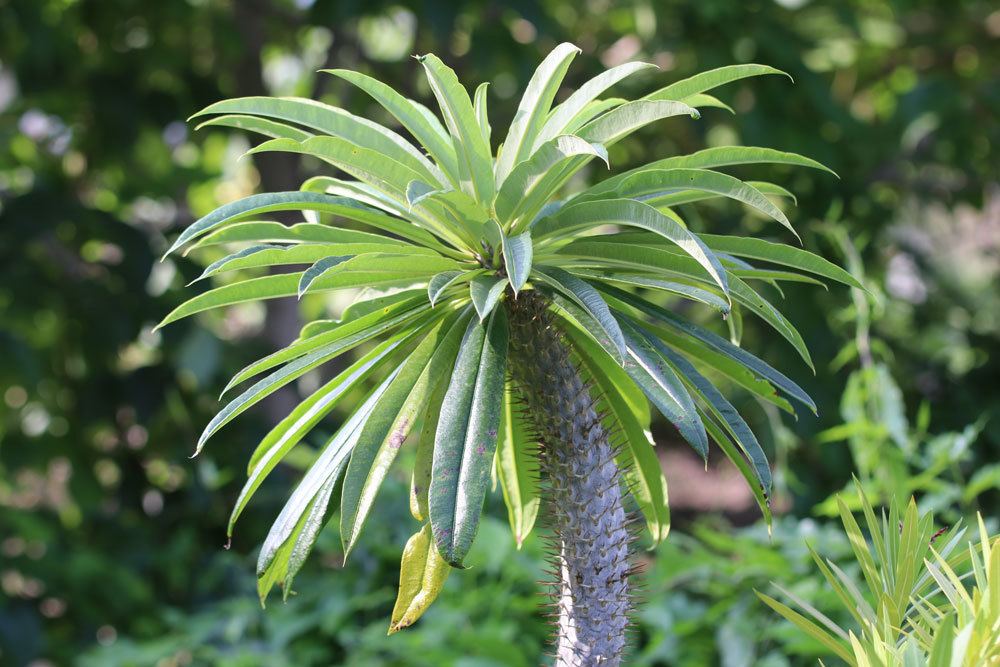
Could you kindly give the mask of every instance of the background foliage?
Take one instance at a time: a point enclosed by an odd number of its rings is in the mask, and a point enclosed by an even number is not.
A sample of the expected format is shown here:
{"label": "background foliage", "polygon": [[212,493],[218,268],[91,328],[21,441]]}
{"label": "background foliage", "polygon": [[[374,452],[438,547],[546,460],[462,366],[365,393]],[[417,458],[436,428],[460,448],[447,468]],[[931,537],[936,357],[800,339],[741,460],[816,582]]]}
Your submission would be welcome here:
{"label": "background foliage", "polygon": [[[769,433],[783,513],[771,542],[728,470],[691,468],[665,424],[653,425],[664,451],[675,519],[673,534],[648,560],[646,604],[637,621],[637,665],[812,665],[821,649],[765,610],[751,591],[779,578],[819,605],[828,593],[810,565],[805,539],[833,559],[850,548],[829,520],[853,471],[876,499],[913,493],[944,520],[999,513],[1000,404],[1000,12],[990,2],[765,0],[524,2],[340,2],[332,0],[180,0],[157,3],[122,0],[0,0],[0,664],[107,665],[535,664],[546,640],[534,582],[540,578],[537,542],[516,551],[507,532],[502,504],[493,496],[468,571],[450,578],[438,603],[414,629],[385,638],[400,550],[410,531],[390,494],[406,494],[401,480],[386,487],[367,534],[343,570],[335,534],[325,533],[290,602],[259,609],[252,584],[254,553],[298,470],[285,466],[246,514],[229,551],[222,549],[225,523],[247,451],[290,404],[285,395],[229,426],[227,435],[195,462],[186,460],[228,374],[297,333],[296,304],[274,303],[268,328],[259,309],[245,307],[152,332],[152,325],[184,298],[183,285],[201,272],[192,260],[157,262],[169,237],[217,204],[257,190],[295,188],[308,171],[284,154],[239,161],[248,139],[219,129],[192,132],[184,118],[212,101],[238,94],[312,95],[363,114],[376,111],[348,86],[313,71],[332,66],[365,70],[418,98],[427,98],[409,54],[434,50],[469,83],[489,80],[497,127],[509,122],[519,91],[542,55],[565,39],[584,48],[567,84],[577,85],[601,67],[639,58],[659,64],[663,83],[710,67],[760,61],[792,73],[795,86],[774,76],[721,91],[741,115],[707,109],[701,121],[655,126],[614,148],[618,166],[719,144],[772,145],[815,157],[840,173],[840,181],[802,170],[774,174],[800,196],[792,217],[808,245],[863,275],[873,294],[789,288],[785,308],[813,351],[818,375],[794,374],[821,407],[820,416],[786,424],[759,406],[740,406]],[[764,233],[762,220],[729,205],[700,209],[703,228]],[[781,342],[747,322],[749,345],[781,369],[795,371]]]}

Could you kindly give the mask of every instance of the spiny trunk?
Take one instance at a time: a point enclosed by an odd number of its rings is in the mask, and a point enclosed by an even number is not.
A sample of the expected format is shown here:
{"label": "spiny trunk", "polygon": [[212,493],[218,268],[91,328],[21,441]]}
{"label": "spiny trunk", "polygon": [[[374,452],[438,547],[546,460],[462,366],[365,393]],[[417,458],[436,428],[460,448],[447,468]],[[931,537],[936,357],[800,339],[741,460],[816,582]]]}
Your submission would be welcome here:
{"label": "spiny trunk", "polygon": [[511,349],[513,356],[511,370],[526,405],[526,415],[541,439],[541,470],[548,487],[547,501],[554,534],[554,561],[561,580],[554,585],[558,606],[556,667],[616,666],[621,663],[630,606],[628,582],[629,567],[627,517],[623,508],[619,469],[614,461],[613,448],[597,411],[594,399],[545,307],[544,297],[528,292],[511,302]]}

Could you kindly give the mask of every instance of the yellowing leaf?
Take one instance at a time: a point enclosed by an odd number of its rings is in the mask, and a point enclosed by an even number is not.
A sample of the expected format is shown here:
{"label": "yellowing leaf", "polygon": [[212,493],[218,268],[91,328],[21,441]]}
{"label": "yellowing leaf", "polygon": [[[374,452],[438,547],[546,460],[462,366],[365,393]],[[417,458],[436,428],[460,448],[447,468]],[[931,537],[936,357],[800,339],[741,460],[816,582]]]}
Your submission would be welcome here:
{"label": "yellowing leaf", "polygon": [[401,562],[399,593],[392,614],[388,634],[393,634],[415,623],[435,600],[449,574],[451,568],[438,553],[431,535],[430,524],[426,524],[409,539],[404,549]]}

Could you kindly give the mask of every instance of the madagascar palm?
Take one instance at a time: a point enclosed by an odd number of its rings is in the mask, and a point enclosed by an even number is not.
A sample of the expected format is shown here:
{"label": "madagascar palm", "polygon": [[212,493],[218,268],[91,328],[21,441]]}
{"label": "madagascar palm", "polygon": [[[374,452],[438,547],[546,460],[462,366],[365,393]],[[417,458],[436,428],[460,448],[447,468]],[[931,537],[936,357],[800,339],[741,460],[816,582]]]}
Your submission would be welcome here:
{"label": "madagascar palm", "polygon": [[[220,207],[185,230],[171,248],[251,244],[208,265],[203,278],[236,271],[236,277],[189,300],[166,317],[164,324],[204,310],[254,300],[363,288],[339,319],[310,321],[292,344],[240,370],[226,389],[260,378],[227,404],[205,429],[197,449],[222,426],[277,389],[357,347],[361,356],[300,403],[255,449],[229,530],[267,474],[344,398],[367,392],[334,436],[325,443],[270,530],[260,553],[258,572],[262,599],[276,582],[287,591],[327,518],[338,508],[345,555],[355,546],[387,471],[407,438],[416,449],[410,511],[423,525],[406,546],[391,632],[412,623],[433,599],[450,567],[461,567],[472,544],[494,465],[518,544],[530,534],[542,499],[551,519],[558,625],[557,662],[565,665],[620,664],[630,604],[627,493],[635,500],[655,543],[665,538],[669,524],[666,488],[648,431],[648,399],[704,458],[711,437],[747,479],[766,517],[771,479],[765,455],[747,424],[709,378],[726,380],[790,412],[789,398],[816,409],[796,383],[725,338],[684,319],[664,306],[663,299],[685,299],[712,308],[737,331],[743,307],[773,327],[809,364],[809,355],[796,329],[759,291],[785,280],[813,282],[822,277],[855,285],[849,274],[805,250],[757,239],[692,233],[674,207],[714,197],[734,198],[792,230],[784,213],[767,196],[788,196],[777,184],[743,182],[715,169],[747,163],[776,163],[826,169],[810,158],[766,148],[724,147],[659,160],[565,195],[567,183],[591,163],[608,164],[608,147],[649,123],[674,116],[699,117],[698,106],[725,106],[707,91],[728,82],[779,71],[756,64],[724,67],[675,83],[634,101],[602,96],[613,84],[654,67],[632,62],[603,72],[554,106],[555,94],[578,48],[563,43],[546,58],[531,79],[497,155],[492,155],[485,83],[471,97],[454,73],[433,54],[419,57],[442,116],[357,71],[329,70],[381,103],[420,147],[395,131],[327,104],[292,98],[243,98],[216,103],[197,115],[213,117],[203,125],[237,127],[272,137],[249,152],[284,151],[313,156],[336,170],[307,180],[298,191],[254,195]],[[266,220],[275,211],[304,211],[306,221],[289,226]],[[279,265],[308,267],[292,273],[243,274]]]}

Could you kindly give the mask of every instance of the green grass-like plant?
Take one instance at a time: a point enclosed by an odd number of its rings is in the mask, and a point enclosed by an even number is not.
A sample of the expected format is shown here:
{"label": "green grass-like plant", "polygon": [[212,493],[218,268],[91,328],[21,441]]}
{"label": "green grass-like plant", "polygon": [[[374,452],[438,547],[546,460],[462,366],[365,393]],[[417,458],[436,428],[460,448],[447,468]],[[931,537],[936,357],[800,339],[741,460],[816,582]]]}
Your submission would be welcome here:
{"label": "green grass-like plant", "polygon": [[894,501],[887,512],[876,513],[859,482],[855,481],[868,538],[846,504],[838,499],[841,519],[861,575],[860,584],[840,566],[810,548],[810,554],[826,582],[851,620],[851,625],[840,624],[781,585],[774,586],[794,607],[763,593],[757,594],[765,603],[838,658],[853,667],[975,667],[1000,665],[1000,540],[989,537],[982,516],[978,516],[978,543],[966,537],[966,530],[960,525],[935,529],[933,514],[919,512],[913,498],[904,508]]}
{"label": "green grass-like plant", "polygon": [[[845,271],[806,250],[754,238],[693,233],[675,207],[712,198],[736,199],[796,234],[773,198],[791,194],[776,184],[742,181],[719,170],[732,166],[771,163],[827,170],[809,158],[768,148],[727,146],[661,159],[569,193],[566,184],[589,165],[608,168],[608,148],[644,126],[670,117],[699,118],[698,107],[727,107],[709,92],[735,80],[782,72],[756,63],[724,67],[673,83],[634,101],[605,95],[625,77],[654,75],[652,64],[629,63],[606,70],[554,105],[555,95],[578,48],[564,43],[548,54],[531,79],[495,156],[484,83],[471,96],[453,71],[434,55],[418,56],[441,116],[358,71],[329,70],[374,98],[410,136],[325,104],[298,98],[241,98],[219,102],[196,114],[205,125],[241,128],[271,137],[249,152],[283,151],[311,156],[332,166],[330,174],[309,178],[298,191],[258,194],[224,205],[187,228],[169,250],[238,244],[236,251],[206,267],[203,278],[236,271],[226,283],[190,299],[167,316],[163,324],[203,311],[249,301],[360,288],[360,295],[338,318],[308,322],[295,342],[239,371],[225,391],[249,383],[207,426],[196,449],[224,425],[271,393],[355,348],[359,358],[306,398],[262,440],[250,459],[248,478],[231,516],[230,529],[266,476],[344,398],[367,392],[334,436],[325,443],[270,530],[259,555],[258,574],[261,599],[278,583],[286,593],[328,517],[338,510],[345,555],[355,547],[385,477],[404,441],[414,441],[411,513],[422,524],[403,553],[400,592],[390,632],[413,623],[433,600],[451,568],[460,568],[473,541],[494,465],[518,544],[531,534],[541,505],[550,518],[559,665],[620,664],[631,602],[627,494],[635,500],[654,543],[665,539],[670,524],[666,487],[649,433],[649,400],[703,458],[712,438],[745,477],[768,521],[771,477],[765,454],[751,430],[714,382],[721,379],[792,413],[790,399],[816,410],[800,386],[738,345],[681,317],[664,304],[680,299],[714,310],[738,338],[742,310],[759,317],[811,365],[802,337],[764,294],[782,281],[858,283]],[[275,212],[302,211],[307,221],[289,226],[266,219]],[[299,265],[293,273],[264,273],[278,265]]]}

